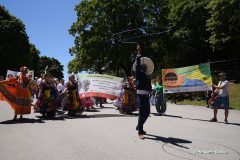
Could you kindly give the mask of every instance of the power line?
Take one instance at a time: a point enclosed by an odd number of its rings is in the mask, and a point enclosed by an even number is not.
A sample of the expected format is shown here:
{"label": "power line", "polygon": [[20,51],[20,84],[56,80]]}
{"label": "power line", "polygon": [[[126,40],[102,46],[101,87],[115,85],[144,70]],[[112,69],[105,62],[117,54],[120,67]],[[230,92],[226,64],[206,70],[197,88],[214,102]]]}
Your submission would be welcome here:
{"label": "power line", "polygon": [[240,61],[240,59],[233,59],[231,60],[227,60],[215,61],[210,62],[208,63],[212,64],[218,63],[227,62]]}

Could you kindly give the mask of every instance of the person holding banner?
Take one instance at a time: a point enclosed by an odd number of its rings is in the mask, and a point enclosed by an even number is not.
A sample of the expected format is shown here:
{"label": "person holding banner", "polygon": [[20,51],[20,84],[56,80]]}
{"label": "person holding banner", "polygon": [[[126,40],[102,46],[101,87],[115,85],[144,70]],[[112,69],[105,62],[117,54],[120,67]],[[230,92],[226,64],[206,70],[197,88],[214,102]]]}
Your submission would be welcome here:
{"label": "person holding banner", "polygon": [[162,116],[166,110],[166,104],[163,92],[163,86],[160,84],[162,84],[161,81],[161,77],[158,76],[157,78],[156,87],[156,96],[155,94],[156,98],[156,104],[157,116]]}
{"label": "person holding banner", "polygon": [[228,112],[229,106],[229,92],[228,87],[229,83],[226,79],[226,74],[224,73],[220,73],[219,75],[220,83],[219,81],[218,86],[214,85],[213,87],[217,89],[214,92],[218,94],[218,95],[214,103],[214,117],[209,121],[212,122],[217,122],[217,115],[218,107],[219,109],[222,105],[223,106],[225,110],[225,118],[224,123],[227,124],[228,124],[228,116],[229,110]]}
{"label": "person holding banner", "polygon": [[138,134],[140,139],[144,139],[144,135],[147,133],[143,130],[143,126],[147,119],[150,113],[150,107],[149,94],[152,88],[151,86],[151,82],[148,76],[147,71],[147,65],[145,64],[141,64],[141,60],[140,47],[141,46],[137,45],[137,52],[138,50],[136,69],[136,77],[137,87],[136,85],[137,91],[137,97],[139,104],[139,112],[138,123],[136,129],[138,130]]}

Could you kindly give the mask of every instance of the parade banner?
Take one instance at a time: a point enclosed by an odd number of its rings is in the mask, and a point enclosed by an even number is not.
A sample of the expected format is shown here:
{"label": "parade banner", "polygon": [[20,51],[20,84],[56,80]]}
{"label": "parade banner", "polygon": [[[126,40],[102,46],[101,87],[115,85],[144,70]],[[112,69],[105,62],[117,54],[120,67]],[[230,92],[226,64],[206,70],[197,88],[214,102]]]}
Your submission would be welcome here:
{"label": "parade banner", "polygon": [[210,65],[209,63],[205,63],[203,64],[197,65],[180,68],[164,69],[162,71],[162,79],[165,93],[172,93],[187,92],[204,91],[211,90],[212,88],[212,81],[210,69]]}
{"label": "parade banner", "polygon": [[80,97],[80,98],[89,97],[99,97],[108,98],[113,100],[118,98],[120,95],[122,87],[123,78],[116,77],[107,75],[95,74],[78,74],[78,86]]}
{"label": "parade banner", "polygon": [[[17,71],[7,70],[6,78],[6,80],[9,75],[10,75],[14,77],[17,76],[19,76],[21,72]],[[27,73],[27,77],[29,75],[33,75],[32,76],[34,80],[34,70],[29,70],[28,74]]]}

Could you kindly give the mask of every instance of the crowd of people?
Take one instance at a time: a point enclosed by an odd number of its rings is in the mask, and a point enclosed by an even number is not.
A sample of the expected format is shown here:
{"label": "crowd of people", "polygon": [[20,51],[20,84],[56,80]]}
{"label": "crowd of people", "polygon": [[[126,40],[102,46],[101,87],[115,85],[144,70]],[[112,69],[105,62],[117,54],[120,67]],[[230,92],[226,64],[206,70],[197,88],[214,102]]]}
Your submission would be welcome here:
{"label": "crowd of people", "polygon": [[[106,102],[106,98],[96,97],[84,97],[80,99],[80,96],[78,90],[78,84],[76,80],[74,75],[70,75],[67,83],[64,82],[64,79],[58,79],[54,77],[49,73],[43,74],[39,77],[34,77],[30,74],[28,74],[28,68],[24,66],[20,68],[20,74],[15,76],[10,74],[7,77],[5,81],[3,77],[1,77],[1,84],[9,87],[9,86],[13,87],[18,85],[22,88],[21,92],[24,90],[29,92],[26,92],[26,97],[31,100],[31,104],[28,106],[34,106],[34,112],[41,113],[43,118],[50,118],[56,115],[57,111],[62,110],[68,112],[68,116],[73,116],[78,113],[82,113],[84,110],[88,111],[92,109],[95,109],[94,106],[100,104],[100,107],[103,107],[102,103]],[[136,80],[132,75],[123,82],[121,95],[114,103],[117,109],[123,114],[130,114],[135,111],[139,110],[139,104],[137,100],[137,95]],[[163,92],[163,88],[161,84],[161,79],[162,78],[158,77],[152,80],[152,86],[151,97],[150,101],[152,105],[156,106],[157,115],[162,115],[166,109],[166,105],[164,96]],[[15,111],[14,120],[17,120],[17,115],[20,115],[20,119],[23,119],[23,114],[27,114],[30,112],[17,112],[15,107],[14,109]],[[33,104],[34,97],[37,101]],[[5,88],[6,91],[10,88]]]}
{"label": "crowd of people", "polygon": [[[65,83],[63,79],[59,79],[55,78],[49,73],[42,74],[40,78],[35,77],[35,80],[31,74],[28,75],[28,68],[24,66],[20,68],[20,74],[16,76],[8,75],[6,80],[2,77],[0,77],[0,100],[4,100],[10,103],[15,112],[13,120],[16,121],[19,114],[21,119],[23,119],[23,114],[31,114],[31,106],[34,106],[34,112],[42,113],[42,119],[51,118],[56,115],[57,111],[61,110],[68,113],[68,116],[72,117],[77,114],[81,114],[84,110],[88,111],[94,109],[94,105],[98,106],[99,103],[101,108],[106,99],[99,97],[84,97],[80,98],[77,82],[74,75],[70,75],[67,83]],[[146,73],[146,66],[140,64],[140,54],[137,58],[138,64],[137,63],[136,79],[132,76],[126,78],[122,85],[122,89],[121,94],[117,100],[115,100],[114,105],[122,114],[133,114],[131,113],[139,109],[139,117],[136,129],[138,130],[139,137],[142,139],[146,133],[143,129],[143,126],[149,116],[150,110],[150,104],[156,107],[157,115],[160,116],[164,114],[166,110],[166,100],[161,80],[161,77],[157,77],[151,81]],[[213,105],[214,111],[214,117],[209,121],[216,122],[217,120],[217,108],[224,107],[225,111],[225,118],[224,122],[228,124],[228,110],[229,106],[228,87],[228,82],[224,73],[219,74],[220,81],[219,84],[213,87],[217,89],[213,92],[212,96],[216,94],[210,103]],[[36,97],[36,103],[32,103]]]}
{"label": "crowd of people", "polygon": [[[124,81],[122,86],[122,90],[120,96],[117,100],[114,101],[114,106],[116,106],[120,113],[125,114],[133,114],[131,113],[139,109],[139,102],[137,101],[137,97],[136,78],[135,80],[134,76],[128,76]],[[150,101],[151,105],[156,107],[157,114],[155,115],[160,116],[161,116],[165,113],[166,109],[166,103],[165,96],[163,90],[162,82],[161,81],[161,77],[157,76],[156,79],[152,79],[151,84]]]}
{"label": "crowd of people", "polygon": [[[67,83],[64,82],[64,79],[58,79],[54,77],[49,73],[41,74],[41,77],[37,78],[37,77],[33,78],[31,74],[28,75],[28,68],[24,66],[20,68],[20,74],[15,76],[11,74],[7,75],[6,81],[2,76],[0,82],[0,99],[8,101],[14,110],[15,112],[13,120],[17,120],[17,115],[20,115],[20,119],[23,119],[23,114],[31,114],[31,106],[33,106],[34,112],[41,113],[43,118],[51,118],[55,116],[58,111],[68,112],[68,116],[74,116],[77,114],[81,114],[84,110],[89,111],[94,108],[94,105],[98,106],[99,103],[100,105],[99,107],[103,108],[103,104],[106,100],[100,97],[84,97],[80,99],[80,96],[78,90],[78,84],[76,80],[74,75],[70,75]],[[36,101],[34,104],[33,101],[36,97]],[[18,97],[24,95],[24,97]]]}

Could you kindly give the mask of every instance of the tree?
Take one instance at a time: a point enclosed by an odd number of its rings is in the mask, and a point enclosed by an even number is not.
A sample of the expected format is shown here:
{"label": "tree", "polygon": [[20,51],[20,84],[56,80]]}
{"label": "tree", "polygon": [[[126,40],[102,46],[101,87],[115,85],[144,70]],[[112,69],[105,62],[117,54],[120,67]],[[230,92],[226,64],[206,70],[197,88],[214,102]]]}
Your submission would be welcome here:
{"label": "tree", "polygon": [[40,73],[44,73],[47,66],[47,72],[51,73],[53,76],[60,79],[63,78],[63,66],[57,59],[48,57],[46,56],[41,56],[39,60],[39,69]]}
{"label": "tree", "polygon": [[210,16],[207,21],[207,29],[210,33],[209,41],[213,50],[217,53],[216,57],[220,59],[228,59],[237,58],[239,57],[240,43],[240,1],[238,0],[211,0],[211,2],[205,7],[209,10]]}
{"label": "tree", "polygon": [[48,71],[52,73],[55,77],[59,78],[63,78],[63,65],[59,61],[54,58],[50,58],[45,56],[40,57],[40,52],[33,43],[31,44],[25,30],[25,26],[20,20],[13,16],[9,14],[9,13],[4,7],[0,5],[0,75],[5,75],[8,69],[11,70],[18,71],[21,66],[27,66],[30,70],[34,70],[36,76],[40,76],[40,73],[44,72],[46,66],[48,65]]}
{"label": "tree", "polygon": [[22,65],[27,66],[31,69],[37,70],[37,66],[39,57],[39,52],[34,45],[30,44],[29,39],[26,33],[24,24],[18,19],[15,17],[9,14],[9,13],[4,7],[0,5],[0,75],[5,75],[8,69],[17,71]]}
{"label": "tree", "polygon": [[173,47],[175,51],[175,62],[178,63],[178,66],[183,66],[196,64],[206,62],[210,59],[211,50],[208,43],[209,34],[206,30],[206,21],[209,15],[208,11],[205,9],[208,4],[208,0],[201,0],[203,1],[195,0],[170,0],[169,3],[170,12],[169,14],[169,18],[172,24],[172,28],[171,37],[174,43]]}
{"label": "tree", "polygon": [[[77,21],[72,25],[69,31],[71,35],[75,37],[75,46],[70,49],[70,53],[75,56],[74,60],[69,63],[69,72],[75,71],[90,70],[101,73],[105,70],[101,69],[108,67],[107,72],[114,71],[117,75],[122,68],[127,76],[131,74],[132,63],[130,59],[130,56],[136,47],[136,45],[125,45],[120,43],[112,45],[111,42],[111,37],[114,33],[133,28],[144,27],[148,25],[161,25],[167,23],[167,16],[159,16],[160,11],[164,5],[159,2],[143,0],[139,1],[140,0],[119,0],[111,1],[103,0],[99,1],[95,0],[83,0],[75,9],[77,13],[78,17]],[[151,37],[137,40],[142,46],[144,52],[149,56],[154,55],[155,51],[149,47],[152,43]],[[136,36],[137,33],[132,33],[126,36]]]}
{"label": "tree", "polygon": [[164,0],[160,1],[150,0],[116,0],[112,1],[102,0],[83,0],[75,8],[78,17],[76,22],[72,24],[69,33],[75,37],[75,44],[70,50],[70,54],[74,55],[74,59],[68,64],[69,72],[76,72],[84,70],[89,70],[100,73],[105,72],[118,75],[125,72],[125,75],[131,75],[132,62],[130,56],[137,45],[127,45],[122,43],[118,43],[117,39],[125,37],[133,37],[139,35],[144,35],[145,30],[140,30],[122,35],[112,41],[111,36],[116,33],[126,30],[147,26],[156,27],[162,27],[171,26],[171,32],[155,36],[147,36],[143,38],[130,39],[140,43],[143,55],[149,57],[154,61],[155,67],[155,71],[154,76],[160,74],[162,68],[176,67],[180,67],[218,60],[237,58],[239,54],[240,44],[239,35],[240,29],[240,0]]}
{"label": "tree", "polygon": [[30,54],[29,58],[30,62],[29,65],[34,72],[35,76],[39,76],[38,77],[40,76],[40,71],[39,69],[40,65],[39,67],[40,55],[40,51],[36,48],[34,44],[30,44]]}

